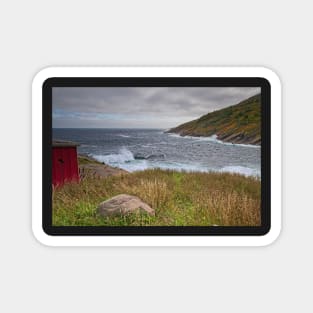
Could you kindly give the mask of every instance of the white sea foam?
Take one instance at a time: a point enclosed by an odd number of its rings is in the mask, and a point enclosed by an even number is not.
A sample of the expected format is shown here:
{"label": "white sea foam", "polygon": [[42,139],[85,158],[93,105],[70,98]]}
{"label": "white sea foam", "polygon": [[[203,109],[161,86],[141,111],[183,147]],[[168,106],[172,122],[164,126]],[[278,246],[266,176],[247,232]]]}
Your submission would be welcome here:
{"label": "white sea foam", "polygon": [[162,169],[171,169],[179,171],[196,172],[206,172],[209,170],[202,166],[194,164],[189,164],[176,162],[156,161],[151,161],[144,159],[135,159],[133,153],[125,147],[124,147],[119,150],[119,152],[115,154],[101,155],[92,155],[93,158],[100,162],[103,162],[111,166],[118,167],[125,170],[130,172],[139,171],[147,169],[159,168]]}
{"label": "white sea foam", "polygon": [[186,138],[190,136],[182,136],[178,134],[174,133],[168,133],[167,132],[168,136],[178,138]]}
{"label": "white sea foam", "polygon": [[117,154],[99,155],[92,155],[93,158],[100,162],[103,162],[110,165],[111,164],[117,166],[116,164],[119,164],[132,161],[134,160],[134,156],[132,152],[126,148],[124,147],[122,148],[121,148]]}
{"label": "white sea foam", "polygon": [[130,138],[130,136],[128,135],[121,134],[117,134],[117,136],[125,138]]}
{"label": "white sea foam", "polygon": [[129,150],[124,147],[119,150],[118,154],[98,155],[93,155],[91,156],[100,162],[103,162],[111,166],[118,167],[125,170],[130,172],[139,171],[156,168],[165,169],[169,169],[178,171],[195,172],[225,172],[243,174],[241,175],[260,177],[260,173],[257,169],[253,169],[248,167],[240,166],[226,166],[220,169],[214,169],[205,167],[201,165],[176,162],[156,161],[143,160],[139,160],[135,159],[133,153]]}
{"label": "white sea foam", "polygon": [[100,162],[103,162],[111,166],[118,167],[127,171],[131,172],[138,171],[155,168],[166,169],[170,169],[179,171],[194,172],[212,172],[210,171],[237,173],[247,176],[251,176],[260,177],[260,171],[256,169],[251,168],[242,166],[225,166],[220,169],[209,168],[199,164],[193,164],[176,162],[158,161],[150,161],[145,159],[141,160],[135,159],[134,154],[129,150],[126,147],[122,147],[117,154],[99,155],[93,155],[91,156]]}
{"label": "white sea foam", "polygon": [[225,142],[221,140],[217,139],[217,135],[215,133],[214,135],[205,137],[206,136],[192,136],[186,135],[188,136],[182,136],[178,134],[171,133],[167,134],[172,137],[186,139],[191,139],[195,141],[206,141],[213,142],[225,145],[234,146],[254,148],[260,148],[260,146],[259,145],[243,144],[235,143]]}
{"label": "white sea foam", "polygon": [[166,170],[166,169],[178,171],[193,172],[218,172],[235,173],[240,174],[245,176],[249,176],[260,177],[260,174],[258,170],[246,167],[240,166],[226,166],[221,169],[210,168],[195,164],[191,164],[175,162],[151,162],[147,160],[137,160],[127,163],[120,164],[119,167],[130,172],[139,171],[156,168],[162,169]]}
{"label": "white sea foam", "polygon": [[129,172],[140,171],[142,171],[151,168],[146,160],[136,160],[126,163],[121,163],[118,165],[117,166],[122,169],[123,169]]}
{"label": "white sea foam", "polygon": [[153,164],[151,164],[153,168],[168,169],[179,171],[194,172],[207,172],[210,170],[209,169],[200,165],[194,164],[190,164],[175,162],[157,162]]}
{"label": "white sea foam", "polygon": [[241,174],[247,176],[252,176],[259,177],[260,175],[260,171],[256,169],[248,168],[250,167],[238,166],[226,166],[221,169],[220,168],[220,172],[225,172],[236,173]]}

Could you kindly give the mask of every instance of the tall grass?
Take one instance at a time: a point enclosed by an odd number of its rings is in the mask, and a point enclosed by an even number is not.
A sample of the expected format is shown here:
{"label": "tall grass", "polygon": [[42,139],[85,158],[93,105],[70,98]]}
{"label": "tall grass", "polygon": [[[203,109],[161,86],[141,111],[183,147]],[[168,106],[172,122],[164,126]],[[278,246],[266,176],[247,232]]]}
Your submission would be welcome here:
{"label": "tall grass", "polygon": [[[63,225],[96,226],[104,225],[145,226],[202,226],[212,225],[235,226],[257,226],[261,224],[260,211],[260,179],[225,173],[190,173],[167,170],[153,169],[117,176],[108,177],[104,179],[99,179],[87,177],[78,184],[73,182],[53,191],[53,224],[57,226]],[[154,217],[143,214],[135,214],[118,217],[102,217],[97,215],[96,209],[99,203],[121,193],[124,193],[137,196],[157,211]]]}

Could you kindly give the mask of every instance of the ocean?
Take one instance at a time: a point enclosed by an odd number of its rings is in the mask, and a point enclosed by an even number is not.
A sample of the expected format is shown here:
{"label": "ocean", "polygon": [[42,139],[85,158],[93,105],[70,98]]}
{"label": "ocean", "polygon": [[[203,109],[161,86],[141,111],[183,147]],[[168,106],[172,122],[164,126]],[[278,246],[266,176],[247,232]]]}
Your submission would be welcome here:
{"label": "ocean", "polygon": [[154,168],[207,172],[212,171],[238,173],[248,176],[255,176],[260,177],[261,173],[261,149],[259,146],[225,143],[216,139],[216,136],[206,137],[194,137],[188,136],[184,137],[174,134],[165,133],[165,129],[64,129],[58,128],[53,130],[53,139],[66,140],[74,141],[80,144],[78,148],[78,153],[88,155],[99,161],[115,167],[118,167],[130,172]]}

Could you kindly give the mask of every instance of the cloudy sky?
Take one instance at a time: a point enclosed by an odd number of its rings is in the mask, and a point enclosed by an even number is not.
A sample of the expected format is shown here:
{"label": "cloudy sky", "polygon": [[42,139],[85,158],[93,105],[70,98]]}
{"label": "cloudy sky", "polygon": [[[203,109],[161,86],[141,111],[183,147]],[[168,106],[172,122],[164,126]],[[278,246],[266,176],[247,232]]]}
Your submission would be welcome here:
{"label": "cloudy sky", "polygon": [[53,88],[53,128],[170,128],[180,124],[197,118],[209,112],[223,108],[237,103],[260,92],[260,88],[240,87],[196,87],[168,87],[170,88],[153,87],[58,87]]}

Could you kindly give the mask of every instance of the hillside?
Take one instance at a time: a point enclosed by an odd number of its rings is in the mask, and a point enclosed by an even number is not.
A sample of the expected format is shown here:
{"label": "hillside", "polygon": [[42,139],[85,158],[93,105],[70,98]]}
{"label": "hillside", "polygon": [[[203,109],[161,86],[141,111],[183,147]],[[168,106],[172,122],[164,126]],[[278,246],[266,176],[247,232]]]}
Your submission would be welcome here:
{"label": "hillside", "polygon": [[216,135],[218,139],[226,142],[259,145],[261,144],[261,96],[258,94],[239,103],[217,111],[212,112],[202,116],[198,119],[182,124],[167,131],[170,133],[176,133],[182,136],[209,136]]}

